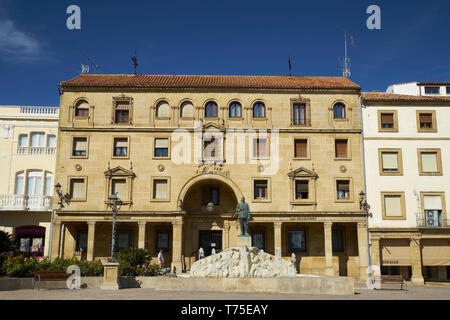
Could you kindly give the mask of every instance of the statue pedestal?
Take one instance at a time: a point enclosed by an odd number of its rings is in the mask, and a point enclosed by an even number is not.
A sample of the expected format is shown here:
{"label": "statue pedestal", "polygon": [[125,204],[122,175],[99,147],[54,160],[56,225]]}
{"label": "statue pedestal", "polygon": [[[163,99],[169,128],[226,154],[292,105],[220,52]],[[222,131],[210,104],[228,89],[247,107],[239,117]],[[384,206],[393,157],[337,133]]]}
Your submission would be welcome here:
{"label": "statue pedestal", "polygon": [[119,290],[120,288],[119,277],[120,271],[120,267],[119,263],[108,262],[103,264],[104,268],[104,271],[103,284],[101,285],[101,289],[108,290]]}
{"label": "statue pedestal", "polygon": [[237,241],[238,248],[239,247],[246,247],[250,248],[252,245],[252,241],[251,236],[238,236]]}

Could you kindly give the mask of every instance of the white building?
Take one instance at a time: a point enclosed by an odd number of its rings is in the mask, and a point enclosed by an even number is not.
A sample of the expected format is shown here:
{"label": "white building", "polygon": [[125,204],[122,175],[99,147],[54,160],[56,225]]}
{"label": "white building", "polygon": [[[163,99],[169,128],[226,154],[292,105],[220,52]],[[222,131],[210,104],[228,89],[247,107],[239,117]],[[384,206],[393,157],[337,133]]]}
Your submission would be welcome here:
{"label": "white building", "polygon": [[411,82],[407,83],[395,84],[389,86],[386,91],[388,93],[408,95],[423,96],[450,96],[450,83],[444,83],[434,82],[428,83]]}
{"label": "white building", "polygon": [[[450,121],[450,97],[390,94],[386,93],[362,93],[362,108],[367,198],[372,216],[369,221],[372,264],[381,268],[382,274],[401,274],[419,285],[425,281],[446,281],[450,279],[450,217],[447,216],[446,207],[450,207]],[[408,85],[396,85],[389,87],[395,91],[407,90]],[[424,87],[418,84],[420,90]]]}

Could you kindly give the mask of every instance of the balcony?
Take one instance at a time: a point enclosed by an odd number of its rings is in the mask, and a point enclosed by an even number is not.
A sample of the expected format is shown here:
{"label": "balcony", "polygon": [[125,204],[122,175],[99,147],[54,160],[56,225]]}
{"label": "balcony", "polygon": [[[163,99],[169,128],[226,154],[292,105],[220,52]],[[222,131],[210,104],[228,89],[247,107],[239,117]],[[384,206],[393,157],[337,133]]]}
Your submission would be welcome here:
{"label": "balcony", "polygon": [[19,146],[18,148],[17,146],[17,154],[22,155],[55,155],[56,153],[56,147],[23,147]]}
{"label": "balcony", "polygon": [[40,196],[18,195],[14,195],[4,194],[0,196],[0,210],[10,210],[33,211],[50,211],[52,208],[52,196]]}
{"label": "balcony", "polygon": [[444,217],[446,215],[440,211],[436,210],[432,211],[429,211],[422,213],[420,217],[417,221],[417,226],[420,228],[450,228],[450,220],[448,219],[443,219],[443,215]]}

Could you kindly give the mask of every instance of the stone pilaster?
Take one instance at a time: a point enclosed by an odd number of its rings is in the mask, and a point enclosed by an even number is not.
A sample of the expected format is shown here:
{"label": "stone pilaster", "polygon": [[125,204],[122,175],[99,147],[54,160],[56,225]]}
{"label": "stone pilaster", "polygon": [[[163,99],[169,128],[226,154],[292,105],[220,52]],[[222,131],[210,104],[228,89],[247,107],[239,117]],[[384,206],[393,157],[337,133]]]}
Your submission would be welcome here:
{"label": "stone pilaster", "polygon": [[229,221],[225,220],[224,222],[223,229],[223,241],[222,245],[223,249],[224,250],[228,248],[229,248],[229,233],[230,225]]}
{"label": "stone pilaster", "polygon": [[87,253],[87,261],[93,261],[94,259],[94,254],[95,234],[95,230],[96,222],[92,221],[88,221],[90,222],[87,222],[88,226],[88,234]]}
{"label": "stone pilaster", "polygon": [[324,236],[325,258],[325,275],[332,276],[334,275],[333,267],[332,254],[332,222],[324,222]]}
{"label": "stone pilaster", "polygon": [[176,220],[172,221],[172,229],[173,227],[172,234],[173,238],[172,241],[172,271],[174,266],[176,269],[176,273],[178,274],[182,273],[182,229],[183,221],[181,220]]}
{"label": "stone pilaster", "polygon": [[146,221],[139,221],[138,224],[138,248],[141,249],[145,249],[145,244],[146,226]]}
{"label": "stone pilaster", "polygon": [[279,249],[282,250],[282,235],[281,230],[282,226],[282,222],[274,222],[274,253],[276,256],[277,248],[281,248]]}
{"label": "stone pilaster", "polygon": [[357,225],[358,244],[358,248],[360,264],[360,280],[362,281],[366,281],[368,277],[368,253],[367,232],[366,223],[364,222],[358,222]]}
{"label": "stone pilaster", "polygon": [[371,244],[370,248],[371,252],[372,275],[381,275],[381,271],[380,250],[380,238],[376,237],[375,237],[371,239]]}
{"label": "stone pilaster", "polygon": [[52,260],[56,259],[59,255],[59,251],[61,238],[61,222],[59,221],[54,221],[53,223],[52,230],[52,234],[51,253],[51,260]]}
{"label": "stone pilaster", "polygon": [[424,280],[422,272],[422,266],[421,251],[420,238],[418,237],[411,237],[410,242],[410,254],[412,273],[411,280],[413,284],[418,285],[424,285]]}

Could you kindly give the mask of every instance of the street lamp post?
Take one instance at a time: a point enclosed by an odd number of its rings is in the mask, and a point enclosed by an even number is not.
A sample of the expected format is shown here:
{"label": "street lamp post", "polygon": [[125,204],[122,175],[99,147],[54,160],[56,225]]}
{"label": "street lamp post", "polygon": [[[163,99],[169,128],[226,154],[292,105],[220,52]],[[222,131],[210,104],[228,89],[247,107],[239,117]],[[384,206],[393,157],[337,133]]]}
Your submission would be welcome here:
{"label": "street lamp post", "polygon": [[116,242],[116,224],[118,207],[122,203],[120,199],[118,198],[117,193],[114,193],[107,197],[112,203],[113,204],[110,204],[112,208],[113,217],[112,226],[112,231],[111,250],[111,262],[115,262]]}

